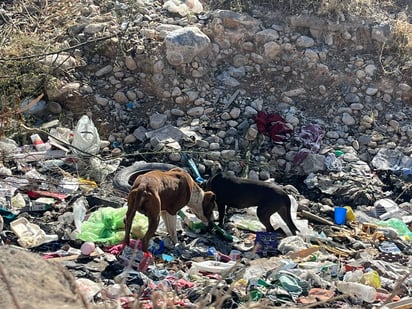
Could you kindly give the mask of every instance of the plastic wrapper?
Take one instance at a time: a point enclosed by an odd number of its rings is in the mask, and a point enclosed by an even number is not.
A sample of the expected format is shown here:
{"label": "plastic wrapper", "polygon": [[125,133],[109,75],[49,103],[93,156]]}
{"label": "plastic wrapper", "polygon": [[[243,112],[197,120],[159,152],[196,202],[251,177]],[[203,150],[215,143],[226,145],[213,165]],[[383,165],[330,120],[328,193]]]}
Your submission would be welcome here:
{"label": "plastic wrapper", "polygon": [[93,155],[97,154],[100,150],[100,137],[98,131],[93,122],[87,115],[83,115],[79,120],[74,130],[73,135],[72,145],[76,147],[73,151],[74,153],[78,153],[81,155]]}
{"label": "plastic wrapper", "polygon": [[360,283],[371,286],[377,289],[381,287],[381,282],[380,277],[378,272],[374,270],[370,270],[366,272],[365,272],[360,279]]}
{"label": "plastic wrapper", "polygon": [[[98,243],[102,243],[108,245],[113,245],[121,243],[123,240],[125,235],[124,228],[124,224],[123,220],[127,211],[127,207],[115,208],[109,207],[105,207],[97,210],[90,215],[87,221],[84,221],[81,226],[81,231],[77,236],[78,239],[85,241],[90,241]],[[147,217],[139,213],[136,213],[132,226],[132,238],[141,239],[147,231],[148,225],[148,221]]]}
{"label": "plastic wrapper", "polygon": [[394,218],[392,218],[385,221],[380,221],[377,223],[379,226],[386,227],[390,227],[396,230],[399,235],[403,237],[407,240],[412,240],[412,233],[409,229],[407,225],[400,219]]}

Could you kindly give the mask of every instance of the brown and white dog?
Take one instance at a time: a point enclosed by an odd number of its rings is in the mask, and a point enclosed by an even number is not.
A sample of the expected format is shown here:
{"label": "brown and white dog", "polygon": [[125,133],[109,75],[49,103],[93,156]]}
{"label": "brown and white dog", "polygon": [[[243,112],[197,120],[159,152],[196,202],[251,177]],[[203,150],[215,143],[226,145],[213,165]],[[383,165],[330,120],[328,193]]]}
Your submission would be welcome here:
{"label": "brown and white dog", "polygon": [[205,223],[208,224],[212,217],[213,210],[216,206],[215,199],[215,194],[211,192],[205,192],[192,178],[187,172],[179,168],[174,168],[168,171],[153,170],[140,175],[136,178],[127,198],[128,209],[125,218],[125,243],[130,244],[130,235],[132,224],[136,211],[140,212],[148,217],[148,229],[142,240],[142,250],[147,251],[150,240],[156,232],[161,216],[166,225],[167,231],[174,243],[177,243],[176,218],[177,212],[182,208],[187,205],[196,216]]}
{"label": "brown and white dog", "polygon": [[226,211],[226,207],[241,209],[254,206],[257,206],[257,215],[262,224],[265,226],[267,232],[274,232],[274,229],[270,221],[270,217],[277,212],[287,225],[292,234],[295,235],[298,230],[291,217],[291,201],[287,193],[279,186],[272,183],[261,181],[240,178],[222,172],[215,175],[202,185],[205,190],[210,190],[216,194],[216,202],[218,207],[219,217],[219,225],[223,226],[224,219]]}

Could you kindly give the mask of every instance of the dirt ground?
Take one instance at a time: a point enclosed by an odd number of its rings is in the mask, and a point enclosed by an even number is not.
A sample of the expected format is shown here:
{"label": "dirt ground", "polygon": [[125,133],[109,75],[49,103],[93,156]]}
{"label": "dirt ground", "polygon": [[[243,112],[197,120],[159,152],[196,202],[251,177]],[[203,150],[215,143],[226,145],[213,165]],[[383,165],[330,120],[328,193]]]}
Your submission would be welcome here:
{"label": "dirt ground", "polygon": [[53,262],[43,259],[38,255],[19,248],[5,246],[0,248],[0,308],[33,309],[41,308],[45,309],[68,308],[91,308],[91,306],[84,303],[82,298],[76,285],[75,278],[61,265],[57,262]]}

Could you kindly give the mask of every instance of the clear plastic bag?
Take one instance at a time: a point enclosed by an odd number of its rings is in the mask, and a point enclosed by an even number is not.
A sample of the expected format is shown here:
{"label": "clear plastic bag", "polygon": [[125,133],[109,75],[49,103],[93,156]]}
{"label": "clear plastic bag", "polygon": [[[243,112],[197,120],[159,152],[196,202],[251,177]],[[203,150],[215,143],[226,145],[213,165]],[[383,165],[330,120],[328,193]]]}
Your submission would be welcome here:
{"label": "clear plastic bag", "polygon": [[100,137],[98,131],[93,122],[87,115],[83,115],[79,120],[74,130],[73,135],[72,145],[78,149],[73,149],[73,152],[80,155],[86,155],[88,154],[93,155],[97,154],[100,150]]}

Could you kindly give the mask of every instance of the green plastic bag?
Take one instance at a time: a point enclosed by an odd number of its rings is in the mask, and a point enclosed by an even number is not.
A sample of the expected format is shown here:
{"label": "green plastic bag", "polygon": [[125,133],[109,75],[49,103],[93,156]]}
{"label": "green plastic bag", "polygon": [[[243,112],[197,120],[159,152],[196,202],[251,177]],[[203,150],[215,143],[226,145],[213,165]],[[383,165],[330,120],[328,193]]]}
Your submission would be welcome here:
{"label": "green plastic bag", "polygon": [[[102,243],[108,245],[113,245],[121,243],[123,240],[125,235],[124,228],[124,224],[123,220],[127,211],[127,207],[116,208],[108,207],[103,207],[92,213],[89,217],[87,221],[83,221],[81,227],[81,231],[77,236],[77,238],[83,241],[90,241],[98,243]],[[141,239],[148,229],[148,221],[147,217],[137,212],[136,213],[132,226],[132,238]]]}
{"label": "green plastic bag", "polygon": [[396,218],[391,218],[385,221],[381,221],[377,222],[378,225],[384,227],[390,227],[396,230],[399,235],[400,236],[405,238],[406,240],[411,241],[412,239],[412,233],[409,229],[407,225],[400,219]]}

